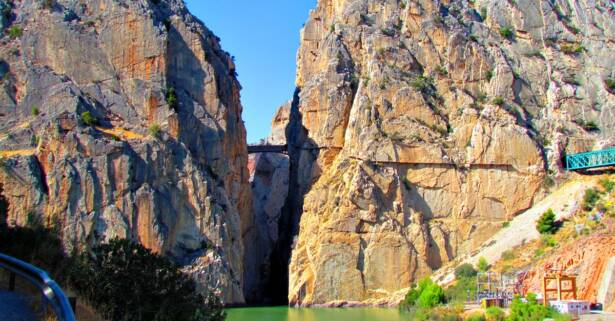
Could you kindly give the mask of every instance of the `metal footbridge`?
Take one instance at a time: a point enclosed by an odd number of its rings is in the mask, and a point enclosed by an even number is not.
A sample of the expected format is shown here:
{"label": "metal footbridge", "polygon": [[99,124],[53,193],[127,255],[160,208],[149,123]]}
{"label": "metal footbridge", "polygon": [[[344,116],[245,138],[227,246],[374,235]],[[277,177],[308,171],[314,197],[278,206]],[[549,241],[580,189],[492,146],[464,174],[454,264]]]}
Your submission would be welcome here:
{"label": "metal footbridge", "polygon": [[248,154],[263,153],[287,153],[288,147],[287,145],[248,145],[247,150],[248,148]]}
{"label": "metal footbridge", "polygon": [[610,148],[602,150],[589,152],[574,154],[566,156],[566,169],[570,171],[606,167],[615,165],[615,148]]}

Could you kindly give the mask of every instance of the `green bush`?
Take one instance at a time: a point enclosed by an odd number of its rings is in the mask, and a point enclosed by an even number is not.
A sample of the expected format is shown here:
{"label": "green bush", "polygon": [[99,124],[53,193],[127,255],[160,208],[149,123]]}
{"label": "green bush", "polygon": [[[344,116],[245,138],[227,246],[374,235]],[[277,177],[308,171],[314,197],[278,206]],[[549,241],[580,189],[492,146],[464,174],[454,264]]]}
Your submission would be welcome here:
{"label": "green bush", "polygon": [[167,89],[166,96],[166,101],[169,107],[170,108],[176,111],[178,110],[178,101],[175,89],[174,87],[170,87]]}
{"label": "green bush", "polygon": [[23,31],[21,27],[15,25],[8,29],[9,38],[16,39],[21,37],[23,33]]}
{"label": "green bush", "polygon": [[597,202],[600,198],[600,194],[597,190],[593,188],[590,188],[585,191],[582,208],[583,207],[584,210],[589,211],[591,211],[594,207]]}
{"label": "green bush", "polygon": [[501,28],[500,28],[499,32],[501,36],[507,39],[512,39],[514,35],[512,28],[508,27],[503,27]]}
{"label": "green bush", "polygon": [[599,126],[597,125],[595,121],[591,120],[587,122],[586,121],[583,125],[583,128],[588,131],[595,131],[599,130]]}
{"label": "green bush", "polygon": [[492,77],[493,79],[494,74],[493,70],[488,70],[485,75],[485,76],[487,80],[487,81],[491,81]]}
{"label": "green bush", "polygon": [[426,278],[419,281],[418,285],[415,284],[406,295],[404,301],[400,304],[400,308],[407,310],[409,310],[414,307],[423,308],[432,308],[447,301],[443,289],[429,278]]}
{"label": "green bush", "polygon": [[448,71],[445,66],[440,65],[436,67],[436,71],[439,75],[443,76],[447,76],[448,75]]}
{"label": "green bush", "polygon": [[615,189],[615,181],[612,181],[607,178],[606,178],[599,180],[599,183],[604,189],[607,193],[609,193]]}
{"label": "green bush", "polygon": [[540,234],[553,234],[557,231],[558,227],[555,214],[552,209],[548,209],[536,222],[536,228]]}
{"label": "green bush", "polygon": [[613,91],[615,91],[615,78],[609,77],[604,80],[606,86],[608,90]]}
{"label": "green bush", "polygon": [[502,223],[502,227],[505,228],[509,227],[510,225],[510,221],[506,221]]}
{"label": "green bush", "polygon": [[475,277],[477,274],[477,272],[471,264],[467,263],[463,264],[462,264],[455,269],[455,275],[456,279],[469,278]]}
{"label": "green bush", "polygon": [[83,297],[107,319],[119,321],[171,320],[222,321],[225,317],[220,302],[212,294],[205,297],[197,293],[194,281],[180,271],[178,267],[166,258],[153,253],[142,246],[127,240],[114,239],[107,244],[97,245],[91,252],[80,255],[71,269],[69,282]]}
{"label": "green bush", "polygon": [[476,281],[475,277],[463,277],[457,279],[455,284],[449,287],[445,290],[445,294],[448,302],[453,303],[463,303],[473,299],[476,293]]}
{"label": "green bush", "polygon": [[498,105],[496,106],[501,106],[505,104],[505,102],[503,98],[501,97],[497,97],[493,99],[493,104]]}
{"label": "green bush", "polygon": [[161,128],[158,124],[154,124],[150,126],[148,130],[150,135],[153,137],[157,138],[160,136]]}
{"label": "green bush", "polygon": [[552,318],[558,321],[563,320],[571,320],[568,316],[563,315],[551,308],[538,303],[534,294],[531,293],[526,296],[527,303],[523,303],[518,296],[513,299],[510,308],[510,313],[506,320],[507,321],[541,321],[547,318]]}
{"label": "green bush", "polygon": [[579,54],[584,52],[585,51],[585,47],[579,44],[565,44],[561,45],[561,51],[566,54],[573,55]]}
{"label": "green bush", "polygon": [[504,321],[505,319],[506,314],[505,313],[501,308],[497,307],[490,307],[485,310],[486,321]]}
{"label": "green bush", "polygon": [[425,288],[417,300],[417,305],[422,308],[431,308],[443,303],[445,303],[445,296],[444,291],[441,287],[434,283],[431,283]]}
{"label": "green bush", "polygon": [[546,234],[541,236],[541,245],[545,247],[556,247],[558,243],[557,242],[552,235],[551,235]]}
{"label": "green bush", "polygon": [[31,114],[34,116],[38,116],[40,113],[40,111],[38,107],[36,106],[32,106],[31,109]]}
{"label": "green bush", "polygon": [[90,113],[89,111],[86,111],[81,114],[81,119],[83,123],[89,126],[93,126],[98,124],[99,123],[97,118]]}
{"label": "green bush", "polygon": [[480,256],[477,267],[480,272],[486,272],[488,271],[490,267],[486,259],[487,258],[481,257]]}
{"label": "green bush", "polygon": [[424,93],[425,93],[429,90],[434,86],[434,79],[431,77],[417,76],[410,84],[411,86],[416,89]]}

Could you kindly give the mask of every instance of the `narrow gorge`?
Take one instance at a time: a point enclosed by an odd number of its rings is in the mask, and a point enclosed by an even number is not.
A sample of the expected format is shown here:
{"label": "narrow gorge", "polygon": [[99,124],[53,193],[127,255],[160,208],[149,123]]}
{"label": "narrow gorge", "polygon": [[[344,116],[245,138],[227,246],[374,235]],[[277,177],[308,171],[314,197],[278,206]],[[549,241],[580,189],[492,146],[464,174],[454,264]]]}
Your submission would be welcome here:
{"label": "narrow gorge", "polygon": [[[377,305],[400,301],[411,283],[453,262],[456,258],[475,251],[507,222],[547,195],[553,186],[568,179],[562,161],[565,155],[615,145],[615,100],[608,80],[613,78],[613,7],[606,2],[516,1],[363,1],[321,0],[302,30],[295,94],[291,102],[280,109],[273,122],[273,138],[281,133],[281,122],[287,121],[286,141],[276,138],[266,143],[288,142],[289,168],[273,165],[268,159],[256,161],[253,191],[255,196],[267,180],[269,199],[262,206],[265,219],[279,218],[279,237],[288,252],[276,253],[282,263],[290,256],[288,301],[292,305]],[[282,209],[278,193],[271,193],[286,182],[278,177],[290,172],[288,197]]]}
{"label": "narrow gorge", "polygon": [[609,0],[507,0],[320,0],[301,31],[294,93],[276,113],[265,145],[287,146],[285,153],[248,153],[237,72],[232,56],[221,48],[219,38],[187,10],[182,0],[0,1],[0,29],[7,33],[0,43],[0,219],[12,226],[25,226],[36,220],[59,231],[67,253],[116,238],[128,238],[172,259],[204,289],[216,290],[226,305],[289,304],[295,306],[391,305],[400,301],[413,282],[457,263],[456,259],[474,253],[509,221],[547,196],[556,187],[570,178],[562,162],[566,154],[615,147],[615,8]]}

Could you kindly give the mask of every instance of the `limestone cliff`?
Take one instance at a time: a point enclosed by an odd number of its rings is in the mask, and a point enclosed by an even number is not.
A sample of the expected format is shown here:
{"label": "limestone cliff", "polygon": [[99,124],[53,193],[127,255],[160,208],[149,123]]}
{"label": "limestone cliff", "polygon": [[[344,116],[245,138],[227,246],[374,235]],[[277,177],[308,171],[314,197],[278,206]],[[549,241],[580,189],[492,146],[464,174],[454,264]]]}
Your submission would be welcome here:
{"label": "limestone cliff", "polygon": [[5,31],[0,47],[2,85],[0,92],[0,154],[3,158],[0,185],[9,204],[7,221],[12,225],[24,225],[40,219],[45,225],[59,227],[67,250],[79,248],[116,237],[126,237],[136,240],[154,251],[171,257],[195,277],[201,286],[218,289],[227,303],[243,303],[243,234],[252,225],[244,127],[241,118],[242,109],[233,61],[220,47],[218,38],[189,13],[181,0],[133,0],[45,1],[26,0],[22,1],[1,1],[3,15],[0,24]]}
{"label": "limestone cliff", "polygon": [[563,154],[615,145],[614,49],[615,9],[609,1],[478,0],[474,1],[394,0],[320,0],[304,27],[298,56],[297,89],[289,117],[290,193],[287,204],[299,226],[297,241],[293,244],[289,287],[289,303],[301,305],[324,304],[340,301],[370,303],[386,301],[388,297],[459,256],[472,251],[518,213],[531,206],[551,181],[564,175],[561,162]]}

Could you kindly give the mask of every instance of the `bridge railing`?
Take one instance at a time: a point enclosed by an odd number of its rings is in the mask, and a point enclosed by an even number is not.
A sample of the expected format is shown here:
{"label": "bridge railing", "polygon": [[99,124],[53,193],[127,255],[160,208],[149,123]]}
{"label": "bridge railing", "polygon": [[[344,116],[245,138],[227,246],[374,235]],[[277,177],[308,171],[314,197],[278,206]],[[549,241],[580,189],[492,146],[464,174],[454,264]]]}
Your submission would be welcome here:
{"label": "bridge railing", "polygon": [[615,165],[615,148],[570,155],[566,156],[566,166],[567,170],[573,170],[593,168],[600,167],[604,167],[608,166]]}
{"label": "bridge railing", "polygon": [[18,276],[35,286],[40,290],[43,297],[51,307],[59,321],[76,321],[74,313],[69,301],[64,293],[57,283],[50,278],[46,272],[32,265],[7,255],[0,253],[0,267],[9,272],[9,291],[14,290],[15,284],[15,277]]}

